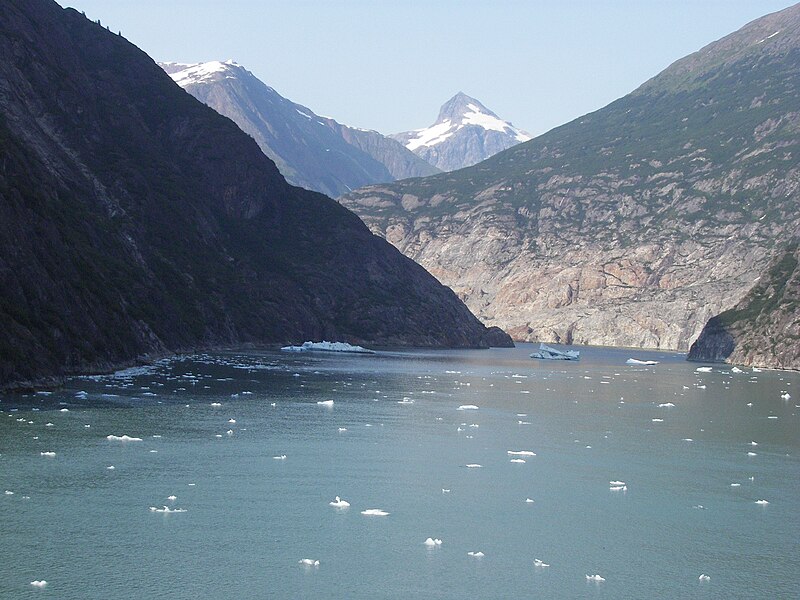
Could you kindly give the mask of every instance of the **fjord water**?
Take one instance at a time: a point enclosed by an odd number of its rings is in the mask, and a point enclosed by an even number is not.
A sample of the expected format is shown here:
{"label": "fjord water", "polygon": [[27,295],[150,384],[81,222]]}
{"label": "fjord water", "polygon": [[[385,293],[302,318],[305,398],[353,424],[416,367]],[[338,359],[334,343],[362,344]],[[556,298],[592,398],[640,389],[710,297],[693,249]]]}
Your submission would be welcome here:
{"label": "fjord water", "polygon": [[[177,359],[108,376],[75,379],[51,395],[2,397],[0,425],[0,597],[17,598],[529,598],[795,598],[800,581],[800,459],[800,376],[781,372],[736,373],[724,365],[702,374],[681,355],[585,347],[579,363],[529,360],[533,345],[521,344],[513,350],[380,352],[374,355],[262,352],[224,353]],[[656,366],[625,365],[629,356],[660,361]],[[344,510],[328,506],[337,494],[352,504]],[[362,516],[368,508],[384,509],[388,516]],[[164,505],[187,512],[160,513],[149,510]],[[627,490],[611,491],[610,481],[625,481]],[[427,537],[442,539],[440,546],[424,546]],[[321,561],[317,567],[298,564],[304,558]],[[532,451],[535,455],[509,455],[507,451]],[[596,573],[606,581],[587,581]],[[106,438],[131,436],[142,441]]]}

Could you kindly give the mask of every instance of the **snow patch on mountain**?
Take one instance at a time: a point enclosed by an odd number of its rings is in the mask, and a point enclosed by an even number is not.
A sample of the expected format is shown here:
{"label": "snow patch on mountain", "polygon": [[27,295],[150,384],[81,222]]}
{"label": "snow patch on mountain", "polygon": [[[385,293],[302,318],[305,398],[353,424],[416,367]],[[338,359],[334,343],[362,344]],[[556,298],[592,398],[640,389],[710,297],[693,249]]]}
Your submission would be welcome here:
{"label": "snow patch on mountain", "polygon": [[[232,60],[226,61],[214,61],[184,65],[180,63],[166,63],[185,67],[181,70],[169,74],[170,76],[180,87],[186,87],[187,85],[201,83],[210,80],[218,73],[228,73],[232,68],[240,68],[242,67]],[[234,74],[226,74],[225,78],[234,78]]]}

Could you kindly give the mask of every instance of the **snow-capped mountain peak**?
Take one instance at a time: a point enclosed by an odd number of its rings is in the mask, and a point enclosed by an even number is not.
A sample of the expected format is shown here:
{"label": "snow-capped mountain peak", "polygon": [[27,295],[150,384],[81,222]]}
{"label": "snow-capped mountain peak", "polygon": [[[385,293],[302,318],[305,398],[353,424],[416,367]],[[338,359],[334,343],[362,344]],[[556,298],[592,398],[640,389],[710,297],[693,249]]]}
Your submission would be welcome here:
{"label": "snow-capped mountain peak", "polygon": [[429,127],[390,136],[402,143],[410,150],[440,169],[453,170],[477,163],[500,151],[522,142],[530,140],[532,136],[503,120],[477,100],[459,92],[441,107],[437,121]]}
{"label": "snow-capped mountain peak", "polygon": [[160,65],[179,86],[184,87],[188,85],[206,82],[214,78],[219,73],[226,73],[225,77],[235,77],[230,72],[236,69],[244,69],[240,65],[231,59],[226,61],[213,61],[191,64],[171,62],[165,63],[160,63]]}

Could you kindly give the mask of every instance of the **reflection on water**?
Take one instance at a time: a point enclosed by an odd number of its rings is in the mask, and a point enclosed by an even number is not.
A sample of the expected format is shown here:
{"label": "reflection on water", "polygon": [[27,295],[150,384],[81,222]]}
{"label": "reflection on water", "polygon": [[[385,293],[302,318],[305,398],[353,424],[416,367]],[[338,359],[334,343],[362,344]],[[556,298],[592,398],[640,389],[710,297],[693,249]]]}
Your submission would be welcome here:
{"label": "reflection on water", "polygon": [[[580,362],[533,361],[527,356],[535,346],[522,345],[514,350],[382,352],[367,356],[330,354],[224,353],[167,361],[109,376],[73,379],[65,389],[46,395],[4,397],[0,406],[0,597],[107,598],[122,594],[140,597],[360,598],[675,597],[793,597],[800,582],[798,494],[800,482],[797,375],[716,366],[706,373],[676,354],[583,348]],[[654,366],[624,364],[631,357],[660,362]]]}

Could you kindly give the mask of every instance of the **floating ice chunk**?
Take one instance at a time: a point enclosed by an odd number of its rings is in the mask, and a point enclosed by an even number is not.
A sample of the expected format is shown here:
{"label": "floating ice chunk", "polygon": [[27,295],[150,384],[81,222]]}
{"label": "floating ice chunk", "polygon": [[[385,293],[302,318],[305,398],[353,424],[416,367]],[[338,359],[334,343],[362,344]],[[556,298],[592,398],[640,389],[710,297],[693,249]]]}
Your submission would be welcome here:
{"label": "floating ice chunk", "polygon": [[654,422],[663,422],[664,420],[660,418],[652,418],[651,421]]}
{"label": "floating ice chunk", "polygon": [[747,453],[747,456],[757,456],[757,453],[751,451]]}
{"label": "floating ice chunk", "polygon": [[472,557],[477,558],[482,558],[486,555],[483,552],[479,551],[469,551],[467,554]]}
{"label": "floating ice chunk", "polygon": [[470,404],[466,405],[461,405],[456,409],[459,410],[478,410],[479,408],[478,406]]}
{"label": "floating ice chunk", "polygon": [[212,402],[210,405],[213,407],[218,407],[222,406],[222,404],[218,402]]}
{"label": "floating ice chunk", "polygon": [[442,540],[437,538],[436,539],[429,537],[423,542],[425,546],[432,547],[437,547],[442,545]]}
{"label": "floating ice chunk", "polygon": [[281,455],[273,456],[273,459],[276,460],[284,460],[288,457],[284,454]]}
{"label": "floating ice chunk", "polygon": [[350,506],[350,503],[344,500],[343,500],[338,496],[336,496],[334,501],[329,502],[329,505],[335,508],[346,508]]}
{"label": "floating ice chunk", "polygon": [[69,412],[69,409],[65,408],[63,408],[59,410],[61,411],[59,412]]}
{"label": "floating ice chunk", "polygon": [[683,438],[683,440],[681,441],[691,442],[695,441],[691,438]]}
{"label": "floating ice chunk", "polygon": [[534,503],[534,500],[530,498],[526,498],[525,502],[528,503]]}
{"label": "floating ice chunk", "polygon": [[178,508],[172,509],[165,505],[161,508],[156,507],[152,506],[148,508],[152,512],[167,514],[178,513],[184,513],[188,511],[186,509]]}
{"label": "floating ice chunk", "polygon": [[450,493],[451,490],[450,489],[442,488],[442,494]]}
{"label": "floating ice chunk", "polygon": [[51,422],[49,422],[44,426],[48,427],[52,427],[55,425]]}
{"label": "floating ice chunk", "polygon": [[49,583],[45,580],[35,580],[31,582],[30,581],[30,585],[35,587],[42,588],[46,587]]}
{"label": "floating ice chunk", "polygon": [[342,433],[347,431],[347,428],[343,427],[339,427],[338,430],[338,432]]}
{"label": "floating ice chunk", "polygon": [[396,403],[404,405],[414,404],[414,400],[410,398],[406,397]]}
{"label": "floating ice chunk", "polygon": [[627,486],[625,485],[621,485],[623,486],[610,486],[610,491],[627,491]]}
{"label": "floating ice chunk", "polygon": [[515,451],[510,450],[506,453],[511,456],[530,456],[532,457],[537,455],[534,452],[525,450]]}
{"label": "floating ice chunk", "polygon": [[4,494],[7,495],[14,495],[14,492],[9,490],[5,490]]}
{"label": "floating ice chunk", "polygon": [[752,446],[757,446],[758,444],[757,442],[753,441],[752,441],[748,444]]}
{"label": "floating ice chunk", "polygon": [[612,486],[622,486],[626,485],[626,482],[617,480],[611,480],[613,481],[609,481],[609,485]]}
{"label": "floating ice chunk", "polygon": [[534,566],[542,568],[549,567],[550,565],[537,558],[533,561]]}
{"label": "floating ice chunk", "polygon": [[740,487],[741,485],[742,484],[738,483],[735,482],[730,484],[730,487]]}
{"label": "floating ice chunk", "polygon": [[699,581],[704,581],[702,582],[709,581],[710,581],[710,576],[709,576],[705,574],[701,574],[698,578]]}
{"label": "floating ice chunk", "polygon": [[325,400],[323,401],[319,401],[318,400],[317,405],[328,406],[332,406],[334,405],[334,401],[332,400]]}
{"label": "floating ice chunk", "polygon": [[167,501],[168,500],[172,502],[173,502],[178,498],[174,495],[171,495],[167,497]]}
{"label": "floating ice chunk", "polygon": [[586,575],[586,579],[589,581],[599,582],[603,582],[606,580],[602,576],[598,574],[593,574],[595,575]]}
{"label": "floating ice chunk", "polygon": [[731,369],[732,374],[733,373],[743,373],[743,370],[735,366]]}
{"label": "floating ice chunk", "polygon": [[630,358],[626,360],[626,364],[633,365],[641,365],[648,366],[657,365],[659,361],[649,360],[642,360],[634,358]]}
{"label": "floating ice chunk", "polygon": [[471,463],[466,465],[467,468],[481,468],[482,466],[482,465],[475,463]]}
{"label": "floating ice chunk", "polygon": [[521,425],[530,425],[531,423],[526,421],[518,420],[518,424]]}
{"label": "floating ice chunk", "polygon": [[45,452],[40,452],[40,455],[44,457],[55,457],[56,455],[56,453],[52,451],[43,451]]}
{"label": "floating ice chunk", "polygon": [[391,513],[385,511],[381,509],[367,509],[361,512],[361,514],[367,516],[387,516]]}
{"label": "floating ice chunk", "polygon": [[710,372],[712,371],[712,367],[706,366],[701,366],[703,367],[698,367],[694,370],[697,372]]}
{"label": "floating ice chunk", "polygon": [[662,403],[657,406],[660,408],[668,408],[675,407],[675,404],[670,402],[666,402],[668,403]]}
{"label": "floating ice chunk", "polygon": [[375,351],[367,349],[363,347],[343,342],[332,342],[324,341],[318,342],[306,341],[300,346],[286,346],[281,348],[282,351],[291,352],[304,352],[313,351],[336,352],[371,354],[375,354]]}
{"label": "floating ice chunk", "polygon": [[233,424],[236,423],[236,420],[232,418],[228,420],[228,424],[229,423]]}
{"label": "floating ice chunk", "polygon": [[298,563],[304,566],[311,567],[317,567],[320,565],[320,561],[312,559],[305,558],[300,560],[299,559]]}
{"label": "floating ice chunk", "polygon": [[791,395],[787,392],[783,392],[780,397],[784,400],[788,400],[791,399]]}
{"label": "floating ice chunk", "polygon": [[510,459],[509,463],[526,463],[525,459],[518,458],[517,458]]}
{"label": "floating ice chunk", "polygon": [[233,435],[233,430],[230,430],[230,429],[226,431],[226,434],[229,436]]}
{"label": "floating ice chunk", "polygon": [[761,505],[768,505],[769,503],[769,501],[762,499],[755,501],[756,504]]}
{"label": "floating ice chunk", "polygon": [[114,465],[110,465],[105,468],[108,470],[115,470],[115,466]]}
{"label": "floating ice chunk", "polygon": [[113,435],[109,435],[105,438],[111,441],[134,442],[143,441],[142,438],[137,437],[133,437],[126,435],[119,436]]}

